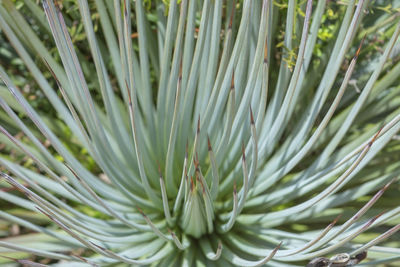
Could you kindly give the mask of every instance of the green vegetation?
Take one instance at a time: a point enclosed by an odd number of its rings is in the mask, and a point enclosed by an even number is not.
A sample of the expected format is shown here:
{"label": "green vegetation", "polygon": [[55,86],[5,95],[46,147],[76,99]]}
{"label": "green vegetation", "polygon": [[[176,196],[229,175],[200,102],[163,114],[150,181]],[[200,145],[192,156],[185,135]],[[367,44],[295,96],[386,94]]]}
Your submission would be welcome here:
{"label": "green vegetation", "polygon": [[0,205],[0,264],[72,266],[305,266],[325,266],[344,260],[341,266],[390,264],[400,260],[400,240],[394,235],[400,228],[400,211],[398,191],[400,168],[400,40],[400,4],[396,1],[226,0],[170,0],[146,1],[70,0],[64,1],[0,0]]}

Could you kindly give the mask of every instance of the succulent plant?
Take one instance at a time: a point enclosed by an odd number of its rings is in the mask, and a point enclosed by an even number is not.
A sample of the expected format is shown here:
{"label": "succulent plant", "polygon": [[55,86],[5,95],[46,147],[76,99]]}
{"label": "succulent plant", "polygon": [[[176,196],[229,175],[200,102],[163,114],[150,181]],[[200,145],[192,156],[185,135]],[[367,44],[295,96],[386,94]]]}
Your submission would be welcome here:
{"label": "succulent plant", "polygon": [[[96,0],[89,6],[86,0],[76,0],[85,34],[79,44],[71,39],[71,21],[64,21],[62,4],[57,1],[43,0],[43,11],[32,1],[25,1],[25,11],[18,10],[12,0],[0,0],[0,28],[56,112],[58,118],[52,118],[30,105],[12,79],[6,65],[0,66],[2,119],[7,117],[24,135],[24,139],[16,139],[4,123],[0,128],[2,143],[17,150],[34,162],[40,172],[35,172],[1,155],[3,189],[14,187],[24,194],[1,189],[0,197],[14,205],[45,215],[48,221],[39,224],[6,211],[0,211],[0,218],[38,233],[31,238],[6,238],[0,240],[0,255],[24,264],[43,266],[30,260],[12,255],[13,250],[54,260],[53,265],[79,266],[136,265],[183,266],[302,266],[314,258],[315,266],[324,266],[340,260],[340,266],[354,265],[364,258],[368,250],[368,265],[400,260],[400,250],[386,241],[399,230],[400,206],[394,201],[386,201],[373,206],[400,174],[398,133],[400,129],[400,101],[398,38],[400,31],[398,1],[386,6],[388,1],[316,1],[226,0],[114,1]],[[68,142],[75,142],[91,156],[100,171],[90,171],[68,147]],[[58,125],[64,125],[70,132],[71,141],[60,136]],[[29,24],[33,21],[40,25],[42,32]],[[93,8],[97,14],[97,25],[93,24]],[[363,236],[364,232],[372,233],[373,237]]]}

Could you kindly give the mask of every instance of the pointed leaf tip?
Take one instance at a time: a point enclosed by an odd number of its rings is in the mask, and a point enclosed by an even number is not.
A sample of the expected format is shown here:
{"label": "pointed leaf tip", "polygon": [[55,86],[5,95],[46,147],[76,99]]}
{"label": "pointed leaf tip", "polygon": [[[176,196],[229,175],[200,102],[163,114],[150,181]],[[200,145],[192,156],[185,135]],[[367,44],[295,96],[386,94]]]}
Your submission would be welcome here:
{"label": "pointed leaf tip", "polygon": [[183,63],[182,58],[180,62],[179,72],[178,81],[181,81],[182,79],[182,75]]}
{"label": "pointed leaf tip", "polygon": [[127,4],[126,0],[124,0],[123,10],[124,12],[125,17],[128,17]]}
{"label": "pointed leaf tip", "polygon": [[266,38],[264,48],[264,64],[268,63],[268,42]]}
{"label": "pointed leaf tip", "polygon": [[393,178],[390,182],[385,185],[385,186],[380,190],[385,191],[395,182],[397,182],[398,178]]}
{"label": "pointed leaf tip", "polygon": [[231,14],[230,15],[230,19],[229,23],[228,30],[231,30],[232,28],[234,13],[236,4],[236,0],[234,0],[232,4]]}
{"label": "pointed leaf tip", "polygon": [[77,174],[74,169],[70,166],[68,165],[70,164],[65,163],[64,165],[68,168],[78,181],[82,181],[82,180]]}
{"label": "pointed leaf tip", "polygon": [[372,218],[371,217],[370,221],[367,222],[367,225],[371,225],[372,224],[380,217],[388,211],[386,210],[385,210],[381,212]]}
{"label": "pointed leaf tip", "polygon": [[362,39],[360,43],[358,48],[354,57],[354,60],[358,60],[357,59],[359,55],[365,39],[366,38],[366,34],[365,34]]}
{"label": "pointed leaf tip", "polygon": [[381,127],[378,131],[373,137],[370,142],[369,142],[367,146],[369,147],[373,146],[372,145],[376,140],[380,134],[381,130],[382,132],[383,127]]}
{"label": "pointed leaf tip", "polygon": [[245,161],[246,160],[245,151],[245,147],[243,142],[242,145],[242,160]]}
{"label": "pointed leaf tip", "polygon": [[162,178],[162,174],[161,167],[158,161],[159,160],[156,160],[158,169],[158,171],[160,178]]}
{"label": "pointed leaf tip", "polygon": [[190,190],[192,193],[194,189],[194,185],[193,176],[191,176],[190,183]]}
{"label": "pointed leaf tip", "polygon": [[136,207],[140,214],[144,217],[146,217],[145,213],[143,211],[140,207],[136,206],[138,207]]}
{"label": "pointed leaf tip", "polygon": [[235,78],[234,71],[232,72],[231,85],[230,89],[233,90],[235,88],[234,79]]}
{"label": "pointed leaf tip", "polygon": [[254,125],[255,124],[254,120],[253,113],[251,106],[250,107],[250,114],[251,124]]}
{"label": "pointed leaf tip", "polygon": [[342,214],[339,214],[331,223],[331,224],[329,225],[334,226],[342,216]]}

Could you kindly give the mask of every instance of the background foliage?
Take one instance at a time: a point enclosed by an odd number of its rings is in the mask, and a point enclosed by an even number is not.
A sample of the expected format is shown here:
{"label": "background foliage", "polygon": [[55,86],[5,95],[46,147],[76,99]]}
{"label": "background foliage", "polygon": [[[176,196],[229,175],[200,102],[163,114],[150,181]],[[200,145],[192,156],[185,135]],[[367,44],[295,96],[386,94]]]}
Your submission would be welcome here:
{"label": "background foliage", "polygon": [[[346,111],[356,101],[378,63],[384,49],[384,45],[389,41],[399,20],[399,3],[395,1],[377,1],[370,2],[358,31],[342,65],[333,87],[338,89],[361,40],[365,35],[365,40],[349,85],[337,110],[337,115],[328,129],[320,137],[309,157],[304,158],[284,179],[278,186],[284,186],[296,173],[309,167],[322,151],[339,127]],[[28,101],[67,148],[88,170],[102,178],[107,182],[107,178],[86,149],[82,146],[39,89],[32,76],[7,40],[2,32],[0,38],[0,62],[14,82],[21,90]],[[373,91],[364,107],[355,124],[342,140],[340,148],[357,140],[365,140],[367,135],[377,131],[400,108],[399,85],[399,59],[400,44],[398,40],[379,77],[379,81],[390,80],[387,84]],[[307,105],[311,103],[323,73],[319,70],[326,66],[345,11],[349,1],[327,1],[326,11],[323,15],[312,55],[310,67],[306,82],[309,89],[306,93],[301,95],[301,103]],[[292,73],[295,67],[301,36],[302,24],[305,13],[305,1],[297,1],[295,11],[296,18],[292,31],[294,45],[290,48],[285,46],[284,38],[287,34],[285,27],[286,16],[288,9],[288,1],[273,1],[274,11],[279,14],[273,22],[275,26],[271,47],[269,79],[270,88],[274,88],[278,82],[279,76],[278,67],[285,63],[288,70]],[[323,228],[337,216],[342,215],[338,223],[342,224],[367,203],[376,191],[372,191],[354,200],[336,206],[316,215],[311,222],[304,217],[294,222],[281,225],[277,229],[299,234]],[[60,1],[63,15],[85,77],[89,77],[96,72],[79,11],[75,0]],[[357,177],[343,188],[342,192],[352,192],[351,188],[358,188],[383,174],[389,173],[396,176],[399,171],[400,140],[395,136]],[[10,5],[10,1],[3,1],[2,5],[10,11],[15,7],[32,29],[41,39],[56,62],[61,62],[45,17],[42,12],[40,3],[19,0]],[[4,219],[0,219],[0,236],[21,244],[38,244],[44,237]],[[44,173],[22,152],[16,149],[5,136],[0,135],[0,152],[2,157],[38,173]],[[99,14],[94,4],[90,3],[91,17],[106,66],[109,71],[112,87],[117,87],[117,78],[113,68],[111,55],[104,44],[106,37],[100,27]],[[57,229],[45,215],[25,210],[2,200],[1,210],[28,220],[39,225]],[[366,217],[371,218],[384,209],[396,208],[400,202],[398,181],[386,191],[376,205],[367,212]],[[34,125],[6,89],[4,85],[0,85],[0,96],[5,99],[29,128],[35,129]],[[14,136],[28,145],[32,145],[31,141],[21,133],[14,121],[1,110],[0,115],[0,123]],[[40,56],[28,42],[23,43],[30,53],[35,55],[34,60],[54,89],[58,87]],[[375,228],[373,232],[362,234],[354,242],[365,243],[400,222],[400,218]],[[157,26],[157,1],[144,1],[151,30],[155,30]],[[74,208],[93,217],[108,219],[107,215],[74,201],[62,199]],[[104,112],[98,79],[87,79],[88,87],[95,102]],[[286,209],[313,196],[318,191],[311,191],[311,194],[282,204],[271,205],[269,211],[277,211]],[[156,103],[159,70],[152,68],[150,77],[153,90],[153,102]],[[285,140],[290,139],[295,129],[296,124],[288,123],[278,144],[283,146]],[[43,137],[38,130],[34,130],[36,135],[55,156],[58,161],[65,162]],[[138,53],[137,25],[133,21],[132,30],[133,49]],[[2,180],[1,185],[2,191],[20,196],[24,196]],[[395,248],[400,246],[400,240],[396,235],[381,245]],[[66,251],[65,245],[54,240],[47,240],[54,250]],[[292,121],[300,119],[304,108],[296,106]],[[238,1],[235,17],[240,18],[243,1]],[[74,253],[84,256],[91,256],[90,252],[78,248]],[[317,119],[319,123],[330,106],[326,104]],[[12,253],[6,255],[17,258],[26,257],[28,254]],[[337,92],[331,92],[326,102],[331,104]],[[39,257],[30,259],[44,263],[50,260]],[[240,20],[235,18],[233,29],[237,29]],[[200,13],[196,20],[196,29],[200,26]],[[371,252],[371,257],[380,257],[379,252]],[[273,98],[274,90],[269,90],[268,99]],[[161,12],[168,17],[168,8]],[[116,95],[123,97],[121,92],[116,91]],[[3,263],[11,260],[3,258]],[[316,125],[310,132],[317,130]],[[60,98],[62,93],[56,91]],[[337,159],[331,158],[332,163]],[[170,1],[163,1],[168,5]]]}

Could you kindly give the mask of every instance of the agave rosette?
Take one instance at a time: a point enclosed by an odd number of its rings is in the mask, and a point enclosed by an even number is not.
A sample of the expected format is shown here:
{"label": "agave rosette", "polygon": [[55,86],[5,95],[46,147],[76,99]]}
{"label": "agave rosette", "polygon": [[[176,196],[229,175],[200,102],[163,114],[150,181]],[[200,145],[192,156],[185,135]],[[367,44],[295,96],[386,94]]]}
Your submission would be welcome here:
{"label": "agave rosette", "polygon": [[[142,1],[93,1],[102,28],[95,32],[89,6],[86,0],[77,0],[90,55],[83,56],[71,39],[58,1],[43,0],[43,11],[31,2],[25,7],[54,39],[58,55],[49,51],[11,0],[2,0],[0,7],[0,28],[31,73],[37,84],[81,147],[86,148],[107,180],[100,179],[86,168],[67,147],[47,115],[32,107],[7,73],[7,66],[0,66],[1,87],[0,100],[2,111],[24,135],[26,143],[14,137],[6,126],[0,126],[1,142],[16,149],[31,159],[42,172],[36,173],[1,156],[0,163],[8,172],[2,172],[3,181],[23,192],[25,196],[6,190],[0,191],[0,197],[18,206],[46,215],[57,228],[40,225],[1,210],[0,217],[48,237],[43,240],[8,238],[0,241],[0,255],[10,257],[12,250],[57,260],[69,266],[120,264],[174,266],[231,266],[296,266],[308,260],[345,251],[351,256],[368,250],[371,264],[399,259],[400,249],[378,245],[399,230],[400,207],[392,203],[373,206],[399,174],[398,141],[395,137],[400,129],[400,115],[398,74],[400,66],[396,50],[400,28],[396,12],[368,14],[370,1],[348,1],[337,7],[338,17],[332,24],[334,37],[321,48],[323,56],[316,56],[322,22],[330,4],[325,1],[309,1],[302,3],[292,0],[282,7],[272,1],[177,0],[146,2],[151,7],[147,10]],[[370,50],[373,31],[380,31],[388,37],[382,51]],[[380,224],[386,231],[363,243],[353,241],[362,233],[375,230]],[[104,216],[90,216],[77,207],[85,206]],[[74,252],[78,247],[93,252],[80,255]],[[295,229],[296,223],[307,227],[300,231]],[[362,196],[369,196],[368,201],[356,202]],[[358,203],[357,209],[350,207],[348,203]],[[40,61],[33,61],[33,55],[39,55]],[[32,261],[14,259],[23,264]],[[89,81],[95,88],[89,91]],[[43,139],[52,145],[45,147]],[[31,119],[28,124],[21,116]]]}

